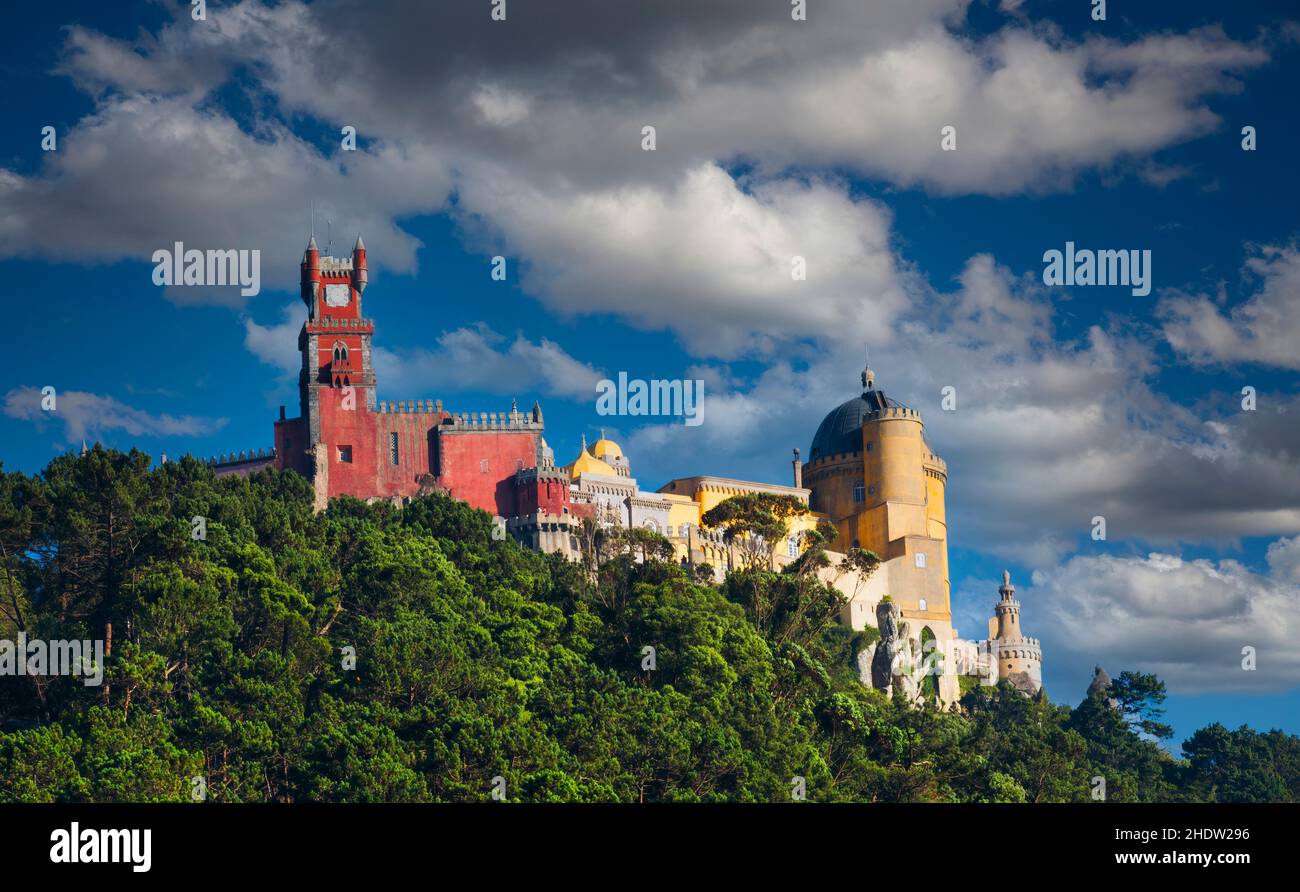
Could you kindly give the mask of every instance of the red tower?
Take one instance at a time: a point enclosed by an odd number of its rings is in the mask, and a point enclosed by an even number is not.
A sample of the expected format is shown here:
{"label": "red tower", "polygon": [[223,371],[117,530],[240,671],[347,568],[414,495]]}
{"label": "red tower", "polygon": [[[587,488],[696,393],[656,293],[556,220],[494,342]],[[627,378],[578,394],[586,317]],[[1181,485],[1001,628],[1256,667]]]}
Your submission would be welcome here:
{"label": "red tower", "polygon": [[322,256],[313,237],[301,263],[301,294],[309,313],[298,340],[303,362],[299,380],[300,418],[280,418],[275,428],[276,462],[281,469],[292,469],[314,481],[317,507],[323,507],[332,496],[349,495],[364,499],[409,497],[436,485],[474,506],[504,517],[513,517],[517,509],[517,473],[540,465],[542,418],[538,405],[528,414],[517,411],[452,414],[444,411],[440,400],[378,401],[372,358],[373,322],[362,315],[361,303],[368,279],[365,245],[359,236],[349,259]]}

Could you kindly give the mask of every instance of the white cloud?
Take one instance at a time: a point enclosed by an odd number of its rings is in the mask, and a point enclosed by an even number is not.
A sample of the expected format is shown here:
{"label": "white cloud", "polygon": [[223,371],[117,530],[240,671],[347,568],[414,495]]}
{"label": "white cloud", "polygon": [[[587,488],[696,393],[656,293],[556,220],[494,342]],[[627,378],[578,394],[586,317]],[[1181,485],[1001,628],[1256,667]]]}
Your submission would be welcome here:
{"label": "white cloud", "polygon": [[[550,192],[517,179],[507,171],[478,169],[459,186],[460,206],[471,207],[496,225],[483,226],[528,259],[523,286],[556,311],[567,314],[613,312],[637,325],[674,330],[696,355],[733,355],[753,347],[755,338],[787,340],[809,336],[857,337],[888,325],[907,303],[903,279],[890,249],[889,212],[877,202],[851,198],[844,185],[826,181],[768,180],[742,184],[714,164],[692,169],[668,189],[644,185],[597,191]],[[806,261],[806,281],[796,281],[792,273],[796,254]]]}
{"label": "white cloud", "polygon": [[[358,230],[366,233],[372,266],[399,273],[415,272],[418,241],[395,226],[394,217],[441,209],[450,183],[444,164],[427,150],[381,143],[339,159],[329,159],[281,125],[263,121],[255,135],[244,131],[229,116],[196,107],[186,98],[141,95],[103,101],[98,110],[61,136],[58,151],[46,154],[41,174],[28,177],[0,170],[0,257],[33,256],[58,261],[109,262],[124,258],[139,260],[141,285],[152,287],[152,252],[181,240],[189,248],[260,249],[263,288],[297,290],[299,260],[310,228],[309,203],[315,198],[319,230],[329,218],[345,252]],[[176,303],[230,303],[230,296],[203,289],[177,288],[166,293]]]}
{"label": "white cloud", "polygon": [[3,411],[8,417],[32,422],[41,428],[50,423],[62,423],[64,443],[76,444],[84,440],[97,440],[110,431],[121,431],[133,437],[150,436],[204,436],[222,429],[229,419],[151,413],[125,404],[110,396],[71,390],[57,393],[54,411],[47,411],[42,408],[42,391],[34,387],[13,388],[4,396]]}
{"label": "white cloud", "polygon": [[[1269,573],[1255,573],[1237,561],[1188,560],[1157,552],[1144,557],[1076,556],[1050,571],[1034,573],[1033,584],[1017,592],[1032,623],[1026,627],[1040,638],[1057,677],[1087,679],[1095,662],[1116,673],[1124,669],[1156,673],[1178,694],[1219,692],[1274,693],[1300,685],[1300,651],[1295,646],[1294,633],[1300,626],[1300,585],[1294,575],[1298,538],[1280,539],[1269,550]],[[1257,670],[1245,671],[1242,667],[1244,646],[1256,649]]]}
{"label": "white cloud", "polygon": [[[1105,516],[1111,542],[1145,542],[1168,548],[1179,541],[1227,545],[1245,537],[1300,534],[1300,399],[1273,393],[1261,394],[1261,411],[1239,412],[1239,395],[1208,393],[1203,404],[1188,409],[1153,391],[1148,383],[1155,367],[1149,333],[1113,334],[1095,326],[1079,341],[1059,340],[1052,326],[1053,299],[1033,276],[1016,277],[984,256],[970,260],[954,293],[937,295],[901,321],[893,337],[870,341],[872,364],[881,390],[922,412],[930,445],[949,462],[948,513],[952,542],[1034,567],[1051,567],[1090,533],[1093,516]],[[771,365],[750,382],[706,391],[703,426],[659,425],[633,429],[626,446],[646,483],[692,473],[718,473],[785,482],[791,447],[805,449],[824,414],[855,394],[863,357],[855,346],[832,344]],[[957,411],[941,409],[943,387],[956,387]]]}
{"label": "white cloud", "polygon": [[582,400],[595,400],[595,384],[605,374],[572,357],[554,342],[544,338],[535,343],[519,335],[507,344],[506,338],[483,326],[447,331],[439,337],[437,350],[412,349],[396,351],[379,347],[374,350],[376,372],[384,399],[427,398],[439,390],[474,390],[510,396],[536,393]]}
{"label": "white cloud", "polygon": [[282,307],[281,322],[267,326],[262,326],[246,315],[243,320],[245,331],[244,347],[261,361],[280,370],[285,377],[295,376],[300,370],[302,363],[301,354],[298,349],[298,337],[306,317],[306,308],[298,301]]}
{"label": "white cloud", "polygon": [[1300,318],[1300,252],[1295,245],[1258,247],[1246,258],[1245,271],[1249,278],[1258,283],[1258,288],[1248,299],[1230,308],[1221,307],[1224,297],[1222,293],[1213,299],[1204,295],[1193,296],[1172,291],[1161,300],[1158,313],[1164,321],[1164,334],[1174,348],[1196,364],[1255,362],[1293,370],[1300,369]]}

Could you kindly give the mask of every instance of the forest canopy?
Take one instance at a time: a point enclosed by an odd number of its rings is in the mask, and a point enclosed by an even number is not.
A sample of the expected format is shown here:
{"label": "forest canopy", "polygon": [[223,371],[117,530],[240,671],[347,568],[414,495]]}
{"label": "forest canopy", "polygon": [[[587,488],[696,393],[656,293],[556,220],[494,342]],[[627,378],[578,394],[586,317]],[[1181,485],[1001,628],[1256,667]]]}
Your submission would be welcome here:
{"label": "forest canopy", "polygon": [[790,801],[801,788],[809,801],[1091,802],[1100,776],[1109,801],[1296,801],[1300,796],[1300,740],[1290,735],[1211,725],[1194,733],[1176,759],[1158,741],[1169,729],[1158,720],[1165,687],[1153,676],[1121,673],[1108,697],[1094,692],[1074,709],[1006,687],[973,686],[955,711],[896,703],[858,681],[856,655],[873,637],[838,623],[839,594],[801,564],[774,573],[760,561],[712,585],[640,536],[594,535],[587,561],[570,562],[493,539],[490,516],[437,493],[402,507],[340,499],[314,514],[309,483],[291,472],[219,478],[190,457],[153,468],[147,454],[98,448],[62,456],[36,476],[0,471],[0,639],[102,640],[106,651],[103,683],[29,674],[0,676],[0,801],[483,801],[498,789],[510,801]]}

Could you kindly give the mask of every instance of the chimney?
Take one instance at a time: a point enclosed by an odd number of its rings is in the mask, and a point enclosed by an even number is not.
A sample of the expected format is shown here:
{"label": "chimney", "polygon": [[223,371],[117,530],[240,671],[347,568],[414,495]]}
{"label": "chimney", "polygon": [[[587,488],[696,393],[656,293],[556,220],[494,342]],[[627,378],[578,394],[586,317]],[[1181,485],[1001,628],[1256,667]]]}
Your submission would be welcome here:
{"label": "chimney", "polygon": [[800,456],[800,452],[799,448],[793,448],[793,484],[795,488],[802,488],[802,473]]}
{"label": "chimney", "polygon": [[286,407],[283,405],[279,405],[279,421],[286,421]]}

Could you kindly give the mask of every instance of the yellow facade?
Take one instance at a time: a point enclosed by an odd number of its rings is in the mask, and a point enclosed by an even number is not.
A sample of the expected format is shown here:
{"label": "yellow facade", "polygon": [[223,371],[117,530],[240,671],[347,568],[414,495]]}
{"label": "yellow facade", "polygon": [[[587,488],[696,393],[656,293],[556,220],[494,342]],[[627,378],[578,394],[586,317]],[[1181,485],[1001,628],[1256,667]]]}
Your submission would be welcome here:
{"label": "yellow facade", "polygon": [[[693,536],[675,535],[671,537],[679,559],[703,560],[717,567],[731,566],[735,559],[720,542],[720,534],[703,526],[702,516],[726,499],[743,494],[760,492],[795,496],[807,504],[809,493],[806,489],[725,478],[699,476],[672,480],[658,491],[673,501],[669,517],[675,533],[679,533],[682,523],[690,524],[697,533]],[[788,535],[795,538],[797,551],[802,551],[802,534],[809,530],[815,530],[825,515],[810,513],[791,517],[787,523]],[[788,562],[794,558],[788,541],[774,544],[774,554],[778,566]]]}

